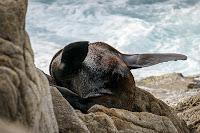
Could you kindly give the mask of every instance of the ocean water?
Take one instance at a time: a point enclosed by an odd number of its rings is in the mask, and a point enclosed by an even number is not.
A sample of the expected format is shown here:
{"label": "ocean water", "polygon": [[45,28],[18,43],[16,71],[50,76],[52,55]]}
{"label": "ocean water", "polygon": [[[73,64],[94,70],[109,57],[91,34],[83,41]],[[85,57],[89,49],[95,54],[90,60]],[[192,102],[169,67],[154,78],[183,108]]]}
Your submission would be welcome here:
{"label": "ocean water", "polygon": [[51,59],[55,53],[66,45],[71,42],[85,40],[92,42],[101,41],[108,43],[122,52],[131,54],[134,53],[147,53],[156,52],[161,53],[165,52],[170,53],[172,52],[185,54],[189,57],[187,61],[168,62],[156,65],[151,67],[134,70],[131,71],[136,79],[152,75],[158,75],[166,73],[179,72],[185,75],[200,74],[200,0],[29,0],[29,5],[27,15],[27,20],[26,28],[29,34],[35,55],[35,63],[37,67],[48,73],[49,65]]}

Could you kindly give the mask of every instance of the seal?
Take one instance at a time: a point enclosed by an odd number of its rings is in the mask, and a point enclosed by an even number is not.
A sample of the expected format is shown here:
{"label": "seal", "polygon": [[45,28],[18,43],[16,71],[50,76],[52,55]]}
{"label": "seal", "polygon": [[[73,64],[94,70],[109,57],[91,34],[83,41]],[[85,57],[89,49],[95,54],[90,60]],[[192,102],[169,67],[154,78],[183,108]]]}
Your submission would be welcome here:
{"label": "seal", "polygon": [[133,107],[134,93],[136,89],[134,78],[130,70],[135,69],[151,66],[160,63],[169,61],[186,60],[187,56],[181,54],[171,53],[160,53],[132,54],[123,54],[114,48],[104,42],[100,42],[90,43],[87,41],[77,42],[71,43],[56,53],[52,60],[50,64],[50,74],[55,81],[55,85],[61,93],[70,103],[73,107],[82,111],[82,112],[86,112],[89,108],[95,104],[103,105],[107,107],[120,108],[132,111]]}

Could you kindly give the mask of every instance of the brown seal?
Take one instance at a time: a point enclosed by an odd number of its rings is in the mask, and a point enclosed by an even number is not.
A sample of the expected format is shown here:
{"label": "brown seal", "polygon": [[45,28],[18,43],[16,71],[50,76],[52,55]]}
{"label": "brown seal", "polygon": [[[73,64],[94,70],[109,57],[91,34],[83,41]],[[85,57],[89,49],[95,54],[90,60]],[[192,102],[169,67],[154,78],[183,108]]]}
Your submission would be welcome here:
{"label": "brown seal", "polygon": [[132,103],[134,98],[134,93],[136,88],[133,76],[130,70],[145,67],[151,66],[160,63],[169,61],[184,60],[188,59],[185,55],[171,53],[143,54],[135,54],[129,55],[120,53],[119,51],[107,44],[102,42],[90,43],[86,41],[82,42],[78,42],[72,43],[66,46],[62,49],[56,53],[51,62],[50,67],[50,73],[56,83],[56,86],[62,94],[70,103],[73,107],[80,110],[84,112],[88,110],[92,105],[96,104],[100,104],[109,107],[121,108],[126,109],[131,111],[133,107]]}

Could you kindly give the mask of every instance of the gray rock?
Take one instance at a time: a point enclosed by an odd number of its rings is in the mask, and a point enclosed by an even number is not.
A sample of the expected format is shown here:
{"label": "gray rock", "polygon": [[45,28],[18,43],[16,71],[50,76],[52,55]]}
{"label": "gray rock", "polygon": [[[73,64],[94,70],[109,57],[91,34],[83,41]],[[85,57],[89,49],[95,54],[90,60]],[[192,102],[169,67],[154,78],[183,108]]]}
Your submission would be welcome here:
{"label": "gray rock", "polygon": [[11,123],[4,120],[0,120],[0,133],[32,133],[26,129],[21,125],[18,123]]}
{"label": "gray rock", "polygon": [[184,119],[186,122],[192,133],[199,133],[200,131],[200,93],[196,95],[185,100],[186,101],[180,102],[176,107],[177,112],[178,110],[178,116]]}
{"label": "gray rock", "polygon": [[25,30],[25,17],[27,5],[27,0],[0,0],[0,74],[0,117],[7,120],[11,122],[16,122],[16,121],[20,123],[31,131],[35,133],[54,133],[58,132],[58,128],[53,109],[52,100],[49,87],[48,82],[45,76],[40,72],[38,72],[34,64],[34,57],[32,49],[30,43],[29,38]]}
{"label": "gray rock", "polygon": [[110,109],[100,105],[94,105],[88,112],[88,114],[83,114],[79,112],[78,113],[80,118],[84,121],[91,133],[96,133],[94,132],[102,133],[106,133],[104,132],[111,133],[119,133],[117,132],[124,133],[155,133],[160,132],[165,133],[178,133],[177,129],[174,125],[169,118],[162,116],[156,115],[146,112],[131,112],[126,110],[120,109],[110,108]]}
{"label": "gray rock", "polygon": [[169,74],[165,74],[160,76],[154,76],[148,77],[144,79],[137,81],[136,82],[137,86],[138,86],[141,88],[146,90],[151,93],[157,98],[162,100],[169,105],[173,107],[177,105],[177,104],[185,99],[186,99],[197,94],[200,90],[199,88],[194,88],[198,86],[197,85],[195,79],[195,77],[186,77],[184,76],[180,73],[173,73]]}
{"label": "gray rock", "polygon": [[59,133],[65,133],[69,132],[80,133],[89,133],[89,131],[83,122],[77,115],[75,111],[68,102],[55,87],[51,87],[51,91],[54,108],[55,115],[58,123],[59,129]]}
{"label": "gray rock", "polygon": [[179,133],[188,133],[189,131],[185,122],[176,115],[176,113],[173,108],[170,107],[162,101],[154,97],[153,95],[146,91],[139,88],[137,88],[135,94],[135,99],[134,104],[136,108],[137,106],[138,111],[136,112],[147,112],[152,113],[159,116],[164,116],[170,119],[170,120],[174,125],[176,129]]}

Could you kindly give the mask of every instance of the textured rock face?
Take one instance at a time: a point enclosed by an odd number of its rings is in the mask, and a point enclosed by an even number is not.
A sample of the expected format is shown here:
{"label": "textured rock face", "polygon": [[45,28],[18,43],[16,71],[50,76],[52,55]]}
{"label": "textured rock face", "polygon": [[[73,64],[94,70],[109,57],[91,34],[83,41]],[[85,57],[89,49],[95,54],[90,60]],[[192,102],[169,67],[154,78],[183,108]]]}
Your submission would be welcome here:
{"label": "textured rock face", "polygon": [[135,99],[134,103],[135,107],[135,111],[133,112],[147,112],[152,113],[159,116],[165,116],[169,118],[176,128],[176,130],[180,133],[185,133],[189,132],[189,131],[184,121],[178,118],[176,114],[172,108],[167,105],[162,101],[158,99],[157,99],[152,95],[144,90],[137,88],[135,94]]}
{"label": "textured rock face", "polygon": [[80,118],[84,121],[91,133],[96,132],[103,133],[107,132],[110,133],[114,133],[118,132],[123,133],[130,133],[128,132],[137,133],[152,133],[161,132],[174,133],[178,133],[178,130],[170,120],[169,118],[162,116],[160,116],[145,112],[132,112],[120,109],[111,108],[111,109],[98,105],[94,105],[88,112],[88,114],[83,114],[79,112],[76,113],[78,113]]}
{"label": "textured rock face", "polygon": [[4,120],[5,121],[1,120],[0,121],[0,133],[30,133],[27,129],[23,129],[25,128],[23,127],[18,123],[10,123]]}
{"label": "textured rock face", "polygon": [[195,133],[199,133],[200,131],[200,94],[198,94],[182,102],[177,105],[176,109],[179,113],[178,114],[179,117],[183,118],[186,122],[191,131],[191,132]]}
{"label": "textured rock face", "polygon": [[142,80],[138,81],[136,81],[137,86],[141,87],[142,89],[146,90],[151,93],[157,98],[162,100],[169,105],[174,107],[175,106],[180,102],[183,100],[195,95],[200,91],[197,87],[198,87],[198,82],[195,80],[198,78],[194,77],[186,77],[179,73],[172,73],[170,74],[164,74],[166,75],[148,77]]}
{"label": "textured rock face", "polygon": [[58,132],[57,124],[53,110],[52,100],[49,87],[48,82],[45,76],[35,68],[33,56],[33,52],[30,45],[29,38],[25,30],[25,17],[27,5],[27,0],[0,0],[0,74],[0,118],[6,119],[11,122],[15,122],[17,121],[32,131],[36,133],[53,133]]}
{"label": "textured rock face", "polygon": [[80,133],[89,133],[89,131],[83,122],[80,120],[75,111],[67,101],[60,93],[55,87],[51,87],[51,91],[53,100],[54,110],[58,124],[59,128],[59,133],[65,133],[69,132]]}
{"label": "textured rock face", "polygon": [[187,124],[190,129],[190,131],[195,132],[200,132],[200,119],[199,115],[200,111],[200,104],[199,106],[200,100],[200,94],[196,95],[200,90],[199,82],[199,78],[200,76],[186,77],[185,77],[181,74],[177,74],[173,73],[175,74],[170,74],[159,76],[150,77],[145,79],[138,82],[136,83],[140,86],[141,86],[152,93],[157,97],[165,101],[169,101],[167,103],[170,105],[174,106],[175,108],[178,112],[178,116],[186,121]]}
{"label": "textured rock face", "polygon": [[179,117],[185,120],[191,132],[200,132],[200,115],[199,117],[200,111],[200,94],[195,95],[200,91],[199,81],[200,81],[199,77],[200,77],[199,75],[198,75],[190,77],[185,77],[181,74],[175,74],[177,73],[172,74],[168,74],[160,76],[156,76],[147,78],[136,83],[139,85],[143,87],[147,90],[149,91],[159,98],[165,101],[169,100],[168,101],[168,104],[173,105],[177,105],[175,106],[174,106],[177,112]]}

